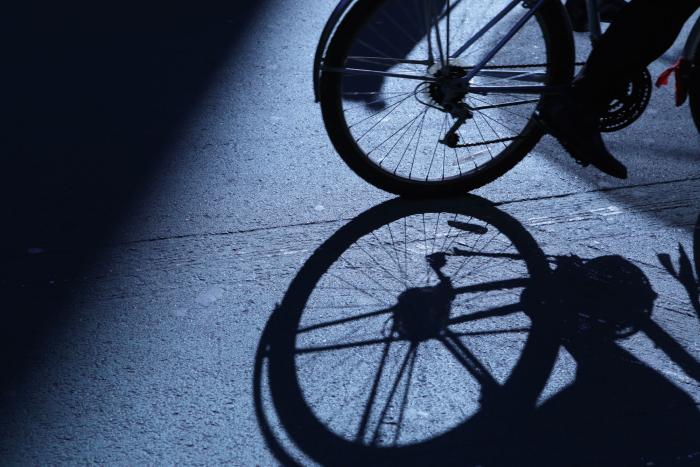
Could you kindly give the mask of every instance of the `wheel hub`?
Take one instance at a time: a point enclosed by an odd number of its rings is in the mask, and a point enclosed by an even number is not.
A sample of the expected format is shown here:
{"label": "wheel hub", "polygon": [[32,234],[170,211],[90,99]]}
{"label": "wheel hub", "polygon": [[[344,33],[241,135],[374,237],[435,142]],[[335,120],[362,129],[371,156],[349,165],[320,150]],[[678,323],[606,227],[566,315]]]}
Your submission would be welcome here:
{"label": "wheel hub", "polygon": [[465,69],[457,66],[449,65],[438,70],[432,75],[438,80],[430,83],[428,88],[428,92],[434,103],[448,110],[452,109],[458,104],[462,102],[467,93],[466,89],[461,89],[454,85],[454,80],[465,77],[467,73]]}

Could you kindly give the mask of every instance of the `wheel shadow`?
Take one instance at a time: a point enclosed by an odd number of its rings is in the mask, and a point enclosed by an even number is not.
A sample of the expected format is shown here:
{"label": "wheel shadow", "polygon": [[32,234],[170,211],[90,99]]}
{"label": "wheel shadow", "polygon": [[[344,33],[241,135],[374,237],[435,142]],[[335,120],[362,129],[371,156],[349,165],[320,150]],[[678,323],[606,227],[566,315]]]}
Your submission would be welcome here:
{"label": "wheel shadow", "polygon": [[[314,462],[326,465],[600,465],[693,464],[700,453],[700,412],[689,395],[617,343],[641,331],[691,378],[700,382],[699,363],[651,319],[656,294],[642,271],[619,255],[589,259],[547,256],[519,222],[482,199],[471,195],[468,199],[421,201],[392,200],[363,213],[329,238],[302,267],[269,320],[260,341],[255,362],[254,399],[259,425],[268,447],[285,466]],[[562,347],[577,363],[573,382],[545,401],[540,398],[549,380],[560,378],[555,363]]]}

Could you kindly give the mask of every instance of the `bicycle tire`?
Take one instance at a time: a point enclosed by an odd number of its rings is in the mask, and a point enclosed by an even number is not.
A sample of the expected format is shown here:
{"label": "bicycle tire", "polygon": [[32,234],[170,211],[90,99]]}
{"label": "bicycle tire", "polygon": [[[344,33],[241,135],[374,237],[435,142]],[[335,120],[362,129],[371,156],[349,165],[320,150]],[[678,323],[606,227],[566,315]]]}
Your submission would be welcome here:
{"label": "bicycle tire", "polygon": [[[389,192],[406,196],[440,196],[466,192],[482,186],[496,179],[511,169],[535,146],[544,133],[530,116],[520,133],[495,157],[487,145],[491,158],[479,167],[474,161],[474,168],[464,173],[460,166],[458,175],[440,180],[428,180],[432,166],[432,160],[425,181],[415,178],[396,175],[396,169],[392,173],[371,160],[353,135],[345,118],[342,100],[342,73],[321,71],[319,92],[322,114],[327,132],[337,152],[346,164],[359,176],[376,187]],[[534,16],[544,41],[547,64],[547,85],[564,85],[572,80],[574,68],[574,57],[573,38],[568,18],[561,2],[547,1]],[[345,15],[329,41],[323,64],[328,67],[341,66],[345,63],[356,36],[370,18],[390,1],[358,0]],[[541,96],[537,105],[541,105],[548,96]],[[445,168],[443,151],[443,178]],[[455,159],[459,160],[455,149]]]}
{"label": "bicycle tire", "polygon": [[[440,212],[458,213],[494,227],[497,232],[505,236],[522,256],[531,278],[542,280],[549,276],[550,270],[545,255],[524,227],[507,214],[476,198],[472,200],[456,200],[411,202],[395,199],[367,211],[340,229],[318,248],[301,269],[291,283],[280,305],[270,319],[268,335],[259,345],[264,348],[267,359],[269,389],[277,417],[286,433],[303,452],[324,465],[387,465],[433,459],[436,452],[443,455],[456,447],[480,442],[475,437],[491,438],[491,434],[482,432],[484,418],[497,413],[496,418],[507,417],[512,424],[520,410],[531,408],[544,387],[556,358],[560,340],[550,327],[549,316],[530,315],[531,327],[523,348],[498,397],[502,405],[487,414],[485,409],[466,422],[445,433],[422,442],[396,447],[380,447],[367,445],[343,438],[323,424],[310,405],[299,378],[299,369],[296,355],[302,318],[312,293],[326,273],[357,240],[390,223],[412,215]],[[465,462],[465,457],[458,455],[453,458]]]}
{"label": "bicycle tire", "polygon": [[691,70],[689,84],[689,104],[692,118],[699,133],[700,133],[700,51],[698,51],[698,55],[695,59]]}

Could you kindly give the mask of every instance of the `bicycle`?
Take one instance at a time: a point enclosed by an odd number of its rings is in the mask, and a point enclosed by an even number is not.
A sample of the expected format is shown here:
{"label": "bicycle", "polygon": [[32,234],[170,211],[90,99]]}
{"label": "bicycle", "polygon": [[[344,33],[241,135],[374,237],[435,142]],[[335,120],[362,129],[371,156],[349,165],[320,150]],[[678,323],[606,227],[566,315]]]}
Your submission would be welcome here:
{"label": "bicycle", "polygon": [[[322,32],[314,63],[314,92],[329,136],[338,154],[355,173],[374,186],[394,194],[417,196],[444,195],[469,191],[493,181],[515,166],[538,142],[544,134],[531,115],[572,81],[575,68],[574,40],[569,18],[561,2],[552,0],[343,0],[336,7]],[[653,85],[646,69],[621,89],[601,119],[601,131],[617,131],[633,123],[647,107]],[[679,105],[689,96],[691,115],[700,131],[700,20],[690,34],[680,61],[666,74],[676,72]],[[590,39],[594,42],[601,34],[597,0],[588,0]]]}

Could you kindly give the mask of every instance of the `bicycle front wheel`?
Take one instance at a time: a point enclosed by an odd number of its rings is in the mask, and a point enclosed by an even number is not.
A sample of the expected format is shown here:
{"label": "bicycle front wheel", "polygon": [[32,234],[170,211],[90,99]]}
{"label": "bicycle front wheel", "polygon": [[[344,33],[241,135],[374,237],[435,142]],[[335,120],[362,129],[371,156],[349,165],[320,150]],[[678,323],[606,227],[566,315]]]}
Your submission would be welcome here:
{"label": "bicycle front wheel", "polygon": [[[392,193],[417,196],[442,195],[474,189],[495,179],[510,169],[532,149],[542,134],[531,116],[546,97],[546,92],[572,79],[574,58],[571,30],[560,2],[544,0],[532,8],[522,8],[516,0],[358,0],[343,18],[329,42],[321,69],[320,98],[325,125],[336,150],[353,171],[370,183]],[[468,88],[455,84],[468,78]]]}

